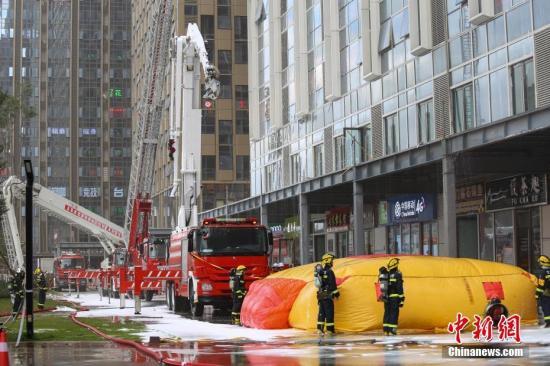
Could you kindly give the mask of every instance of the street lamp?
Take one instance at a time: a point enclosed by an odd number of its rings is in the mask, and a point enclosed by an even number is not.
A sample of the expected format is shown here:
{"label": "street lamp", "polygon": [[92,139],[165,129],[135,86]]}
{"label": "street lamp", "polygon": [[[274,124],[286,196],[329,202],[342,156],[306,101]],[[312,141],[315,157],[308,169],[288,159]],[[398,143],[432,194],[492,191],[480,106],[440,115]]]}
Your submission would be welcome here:
{"label": "street lamp", "polygon": [[33,330],[33,276],[32,278],[33,270],[33,207],[32,196],[34,177],[31,160],[24,160],[24,167],[26,175],[26,196],[25,200],[26,226],[26,282],[25,286],[26,292],[26,315],[27,313],[26,321],[27,337],[32,339],[34,331]]}

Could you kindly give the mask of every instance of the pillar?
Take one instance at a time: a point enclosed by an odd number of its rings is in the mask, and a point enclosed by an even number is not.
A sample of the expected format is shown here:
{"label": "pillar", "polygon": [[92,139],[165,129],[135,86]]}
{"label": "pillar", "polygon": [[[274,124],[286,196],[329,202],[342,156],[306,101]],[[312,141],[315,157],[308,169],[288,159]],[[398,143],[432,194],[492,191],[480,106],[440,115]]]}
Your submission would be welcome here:
{"label": "pillar", "polygon": [[442,163],[443,171],[443,217],[444,227],[440,229],[444,235],[444,238],[447,250],[439,254],[450,256],[448,257],[457,257],[458,255],[457,237],[456,226],[456,194],[455,171],[454,157],[447,155],[443,159]]}
{"label": "pillar", "polygon": [[365,254],[365,244],[364,229],[365,225],[364,220],[364,201],[363,184],[354,180],[353,185],[353,202],[354,224],[353,231],[354,229],[354,245],[355,255],[361,255]]}
{"label": "pillar", "polygon": [[264,204],[263,203],[260,207],[260,223],[265,226],[268,227],[269,227],[268,222],[269,224],[268,217],[268,209],[266,205]]}
{"label": "pillar", "polygon": [[309,228],[309,207],[308,200],[306,194],[302,193],[299,196],[299,208],[300,230],[300,261],[302,265],[308,263],[308,257],[309,235],[310,237]]}

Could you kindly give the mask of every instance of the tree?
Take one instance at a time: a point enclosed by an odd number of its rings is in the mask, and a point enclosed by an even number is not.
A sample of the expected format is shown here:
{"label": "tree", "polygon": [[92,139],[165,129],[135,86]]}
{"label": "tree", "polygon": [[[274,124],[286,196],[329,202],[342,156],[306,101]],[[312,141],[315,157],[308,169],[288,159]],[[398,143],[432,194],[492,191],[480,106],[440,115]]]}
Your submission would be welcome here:
{"label": "tree", "polygon": [[[9,145],[13,131],[14,119],[17,113],[21,113],[22,117],[26,119],[34,117],[36,114],[34,108],[27,103],[32,91],[32,86],[28,83],[23,83],[21,90],[21,100],[0,90],[0,169],[5,168],[8,162],[6,153],[10,151]],[[13,269],[10,268],[6,252],[5,240],[3,230],[0,234],[0,260],[13,275]],[[4,198],[0,192],[0,216],[4,214],[6,210]]]}

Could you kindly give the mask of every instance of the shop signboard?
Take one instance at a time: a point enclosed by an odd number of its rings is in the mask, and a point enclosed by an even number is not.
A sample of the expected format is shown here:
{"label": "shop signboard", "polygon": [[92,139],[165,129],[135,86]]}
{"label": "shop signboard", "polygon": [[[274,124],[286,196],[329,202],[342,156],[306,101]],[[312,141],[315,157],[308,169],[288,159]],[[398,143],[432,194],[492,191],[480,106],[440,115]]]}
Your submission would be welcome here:
{"label": "shop signboard", "polygon": [[479,183],[456,188],[456,215],[475,214],[484,212],[484,203],[485,201],[484,188],[483,184]]}
{"label": "shop signboard", "polygon": [[329,211],[326,216],[326,228],[327,226],[326,233],[348,231],[350,228],[350,222],[351,208],[347,207],[342,208],[336,208]]}
{"label": "shop signboard", "polygon": [[434,194],[412,194],[398,196],[388,199],[388,224],[394,224],[412,222],[430,221],[436,219],[436,207]]}
{"label": "shop signboard", "polygon": [[517,207],[522,207],[543,204],[547,203],[547,182],[545,174],[527,174],[523,175],[519,175],[487,183],[486,188],[486,207],[488,211]]}

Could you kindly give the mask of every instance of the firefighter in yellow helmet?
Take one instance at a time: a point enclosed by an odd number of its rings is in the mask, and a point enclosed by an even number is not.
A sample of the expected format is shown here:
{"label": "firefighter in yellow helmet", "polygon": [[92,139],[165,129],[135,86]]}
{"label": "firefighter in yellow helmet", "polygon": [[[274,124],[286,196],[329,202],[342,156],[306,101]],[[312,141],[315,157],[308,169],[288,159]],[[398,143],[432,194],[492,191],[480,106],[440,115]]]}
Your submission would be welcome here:
{"label": "firefighter in yellow helmet", "polygon": [[47,281],[45,275],[38,266],[36,269],[34,273],[34,284],[36,288],[38,288],[39,292],[38,301],[38,307],[39,309],[43,309],[45,305],[46,299],[46,293],[48,289],[47,285]]}
{"label": "firefighter in yellow helmet", "polygon": [[403,306],[405,299],[403,289],[403,284],[402,273],[398,270],[399,258],[391,258],[387,264],[388,278],[388,282],[387,291],[382,294],[384,305],[383,329],[385,335],[396,335],[398,326],[399,308]]}
{"label": "firefighter in yellow helmet", "polygon": [[550,328],[550,258],[545,255],[541,255],[538,260],[541,269],[538,276],[538,285],[536,289],[535,297],[536,297],[538,306],[542,308],[542,310],[546,328]]}
{"label": "firefighter in yellow helmet", "polygon": [[334,257],[333,253],[327,253],[322,256],[321,264],[319,264],[315,267],[314,278],[314,283],[318,289],[317,296],[319,309],[317,327],[319,335],[323,335],[326,327],[326,331],[330,335],[334,334],[335,330],[334,321],[334,306],[333,299],[339,297],[340,295],[336,285],[336,278],[332,269]]}
{"label": "firefighter in yellow helmet", "polygon": [[244,276],[246,268],[244,265],[239,265],[236,269],[232,269],[230,275],[230,287],[232,291],[232,299],[233,303],[232,310],[232,323],[235,325],[241,325],[240,320],[240,313],[244,298],[247,292],[245,287],[245,283]]}

